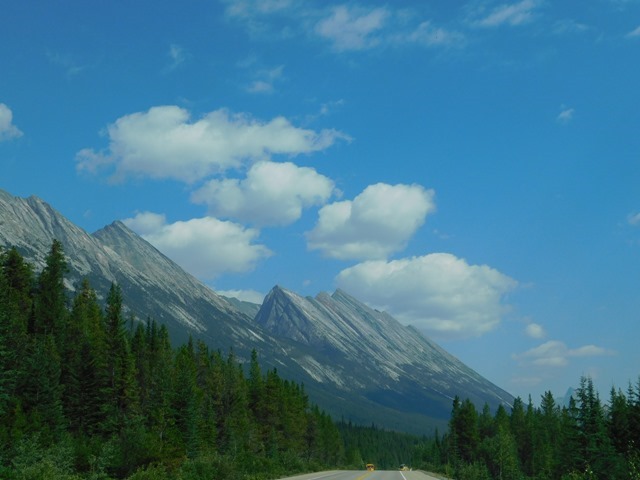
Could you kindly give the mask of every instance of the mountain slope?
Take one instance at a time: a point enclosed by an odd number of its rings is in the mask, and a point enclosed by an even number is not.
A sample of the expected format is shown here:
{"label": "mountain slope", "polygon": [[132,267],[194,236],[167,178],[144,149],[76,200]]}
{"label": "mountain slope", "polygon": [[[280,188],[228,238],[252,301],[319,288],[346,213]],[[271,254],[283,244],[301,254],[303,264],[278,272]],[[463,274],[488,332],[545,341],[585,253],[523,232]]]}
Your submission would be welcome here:
{"label": "mountain slope", "polygon": [[192,336],[223,352],[231,351],[241,361],[248,360],[252,349],[257,349],[263,368],[277,368],[282,376],[303,384],[311,399],[337,419],[342,418],[361,424],[371,424],[419,434],[430,433],[434,427],[445,428],[453,397],[469,398],[480,407],[486,402],[493,407],[513,401],[511,396],[488,381],[412,328],[403,326],[389,315],[372,309],[340,290],[331,295],[322,293],[314,298],[301,296],[278,286],[271,291],[261,306],[229,299],[215,293],[121,223],[117,221],[90,235],[67,220],[50,206],[36,197],[18,198],[0,190],[0,246],[16,246],[23,256],[40,270],[54,239],[61,241],[71,269],[65,283],[72,293],[85,276],[98,294],[105,295],[113,281],[122,287],[125,309],[138,320],[152,318],[167,325],[174,344],[182,343]]}
{"label": "mountain slope", "polygon": [[312,348],[316,355],[295,359],[310,376],[320,383],[334,385],[339,391],[356,393],[382,406],[443,418],[450,413],[452,400],[457,395],[481,405],[486,402],[495,409],[500,404],[510,404],[513,399],[511,395],[494,385],[411,327],[403,326],[389,315],[372,309],[340,290],[331,295],[323,293],[314,298],[301,296],[280,287],[275,287],[266,298],[255,321],[275,336],[288,338]]}
{"label": "mountain slope", "polygon": [[106,294],[112,282],[117,282],[122,288],[126,307],[130,314],[143,321],[150,317],[167,324],[173,337],[178,341],[185,341],[190,334],[219,335],[226,339],[220,347],[229,348],[242,338],[247,339],[252,336],[249,330],[253,324],[252,319],[243,313],[230,302],[187,273],[147,242],[118,221],[90,235],[67,220],[50,206],[36,197],[20,199],[0,190],[0,245],[15,246],[38,270],[42,268],[53,240],[58,239],[63,245],[70,269],[65,283],[72,292],[85,276],[89,279],[93,288],[101,295]]}

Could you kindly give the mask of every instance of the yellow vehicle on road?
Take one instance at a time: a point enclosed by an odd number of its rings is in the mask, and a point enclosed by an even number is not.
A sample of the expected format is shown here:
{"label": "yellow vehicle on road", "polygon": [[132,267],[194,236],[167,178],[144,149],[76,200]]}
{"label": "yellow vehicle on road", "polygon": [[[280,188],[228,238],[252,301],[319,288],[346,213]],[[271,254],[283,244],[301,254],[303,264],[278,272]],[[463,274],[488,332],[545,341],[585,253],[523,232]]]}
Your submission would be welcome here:
{"label": "yellow vehicle on road", "polygon": [[369,463],[367,464],[366,465],[366,470],[369,471],[374,471],[375,469],[375,468],[374,464],[370,463]]}

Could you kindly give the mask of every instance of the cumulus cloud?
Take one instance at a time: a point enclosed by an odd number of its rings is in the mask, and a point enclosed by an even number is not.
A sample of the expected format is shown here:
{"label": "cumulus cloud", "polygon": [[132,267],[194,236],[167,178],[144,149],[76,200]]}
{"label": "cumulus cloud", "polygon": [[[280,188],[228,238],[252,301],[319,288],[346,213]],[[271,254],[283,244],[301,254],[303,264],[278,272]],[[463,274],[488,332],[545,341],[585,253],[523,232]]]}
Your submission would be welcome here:
{"label": "cumulus cloud", "polygon": [[528,336],[532,338],[539,339],[544,338],[546,335],[544,328],[540,325],[536,323],[531,323],[526,326],[525,331],[527,335]]}
{"label": "cumulus cloud", "polygon": [[22,136],[23,134],[13,123],[13,114],[11,110],[8,106],[3,103],[0,103],[0,141],[8,140]]}
{"label": "cumulus cloud", "polygon": [[236,299],[256,304],[262,304],[266,294],[252,290],[222,290],[216,289],[216,293],[226,297],[236,298]]}
{"label": "cumulus cloud", "polygon": [[211,217],[199,218],[167,224],[164,215],[149,212],[142,212],[132,218],[125,219],[124,223],[191,274],[202,280],[211,280],[224,273],[240,273],[252,270],[258,262],[270,256],[271,252],[265,245],[255,244],[259,232],[231,222],[221,221]]}
{"label": "cumulus cloud", "polygon": [[593,345],[587,345],[573,349],[571,349],[563,342],[555,340],[550,340],[532,349],[520,354],[514,355],[515,359],[519,360],[524,364],[546,367],[562,367],[567,366],[571,357],[590,357],[611,355],[615,352]]}
{"label": "cumulus cloud", "polygon": [[496,7],[489,13],[485,15],[481,15],[481,18],[472,23],[481,27],[496,27],[504,25],[513,26],[518,26],[532,21],[535,15],[534,10],[538,7],[540,2],[537,0],[523,0],[519,2],[511,4],[503,4]]}
{"label": "cumulus cloud", "polygon": [[556,118],[557,123],[565,124],[569,123],[573,118],[575,111],[573,108],[569,108],[564,107],[563,106],[561,111]]}
{"label": "cumulus cloud", "polygon": [[352,201],[339,201],[320,208],[318,221],[314,229],[306,234],[309,248],[313,250],[320,250],[325,256],[340,259],[382,259],[394,252],[401,250],[416,231],[424,222],[427,215],[435,210],[434,191],[425,189],[419,185],[391,185],[380,183],[368,187]]}
{"label": "cumulus cloud", "polygon": [[82,149],[76,156],[78,171],[92,171],[106,165],[113,165],[115,169],[114,180],[121,180],[128,176],[139,176],[159,179],[170,178],[190,183],[224,171],[266,158],[274,154],[295,155],[324,150],[340,138],[347,139],[346,135],[334,130],[323,130],[319,132],[295,127],[285,117],[277,117],[267,122],[257,120],[246,114],[233,114],[224,109],[214,111],[193,122],[188,111],[176,106],[158,106],[146,111],[123,116],[107,127],[109,146],[107,152],[96,152],[91,149]]}
{"label": "cumulus cloud", "polygon": [[404,324],[411,324],[432,336],[442,338],[458,338],[479,336],[495,328],[508,308],[503,302],[504,296],[518,285],[516,281],[494,269],[484,265],[470,265],[464,260],[447,253],[434,253],[425,256],[389,261],[368,261],[343,270],[335,279],[339,287],[376,308],[387,311]]}
{"label": "cumulus cloud", "polygon": [[326,203],[334,190],[334,182],[309,167],[299,167],[290,162],[280,163],[262,161],[255,164],[249,169],[245,180],[232,179],[212,180],[193,193],[191,198],[193,202],[207,204],[210,214],[220,217],[229,217],[251,222],[260,226],[273,225],[287,225],[299,219],[303,208]]}
{"label": "cumulus cloud", "polygon": [[383,28],[390,14],[388,10],[384,8],[367,9],[359,7],[349,7],[342,5],[333,8],[330,16],[324,18],[317,23],[315,31],[319,35],[333,42],[334,48],[339,51],[350,50],[360,50],[372,47],[379,43],[379,39],[374,35]]}

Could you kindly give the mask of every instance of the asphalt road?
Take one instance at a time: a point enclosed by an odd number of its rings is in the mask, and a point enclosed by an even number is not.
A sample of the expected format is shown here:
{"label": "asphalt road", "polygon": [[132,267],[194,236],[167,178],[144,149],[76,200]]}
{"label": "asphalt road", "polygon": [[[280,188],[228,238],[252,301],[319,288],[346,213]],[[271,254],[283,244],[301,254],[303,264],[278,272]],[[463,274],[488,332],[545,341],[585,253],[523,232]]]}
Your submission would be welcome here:
{"label": "asphalt road", "polygon": [[370,472],[362,470],[353,470],[349,471],[327,471],[301,475],[287,478],[286,480],[441,480],[436,477],[431,476],[419,471],[379,470]]}

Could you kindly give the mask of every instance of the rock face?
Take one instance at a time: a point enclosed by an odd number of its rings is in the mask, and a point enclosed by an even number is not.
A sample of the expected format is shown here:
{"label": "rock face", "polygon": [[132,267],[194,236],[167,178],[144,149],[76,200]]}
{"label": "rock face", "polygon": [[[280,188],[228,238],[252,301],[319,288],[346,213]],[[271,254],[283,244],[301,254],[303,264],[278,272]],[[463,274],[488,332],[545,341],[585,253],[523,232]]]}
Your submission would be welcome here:
{"label": "rock face", "polygon": [[66,282],[71,294],[86,276],[99,295],[105,295],[113,281],[122,287],[125,306],[129,314],[143,321],[150,318],[167,325],[174,344],[182,343],[192,336],[223,352],[232,350],[240,361],[248,359],[252,349],[257,350],[263,368],[277,368],[282,376],[303,384],[311,399],[335,418],[420,434],[430,434],[435,427],[445,429],[454,396],[469,398],[480,408],[486,403],[495,408],[500,404],[511,404],[513,397],[478,374],[411,327],[403,326],[389,315],[372,309],[340,290],[331,295],[323,292],[314,298],[304,297],[278,286],[274,287],[261,306],[242,303],[219,295],[185,271],[118,220],[91,235],[74,225],[37,197],[18,198],[0,190],[0,246],[13,246],[40,271],[54,238],[62,242],[70,269]]}
{"label": "rock face", "polygon": [[317,383],[330,384],[344,392],[357,392],[381,406],[406,410],[417,413],[426,412],[445,418],[449,415],[453,398],[457,395],[482,405],[486,402],[495,408],[500,404],[509,404],[513,400],[512,396],[494,385],[411,327],[403,326],[387,313],[375,311],[339,289],[332,295],[322,293],[314,298],[301,296],[277,286],[268,295],[254,320],[275,337],[290,339],[313,351],[315,355],[294,359]]}

